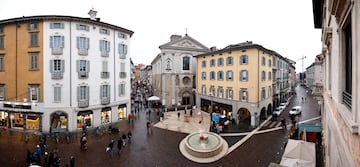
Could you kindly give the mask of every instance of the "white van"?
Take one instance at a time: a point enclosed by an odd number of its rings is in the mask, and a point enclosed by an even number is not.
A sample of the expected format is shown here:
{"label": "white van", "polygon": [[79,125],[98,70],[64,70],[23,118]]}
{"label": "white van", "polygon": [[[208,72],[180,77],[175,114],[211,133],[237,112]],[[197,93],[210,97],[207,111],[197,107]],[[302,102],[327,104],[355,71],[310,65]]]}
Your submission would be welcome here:
{"label": "white van", "polygon": [[301,106],[295,106],[290,110],[289,114],[292,115],[296,115],[301,114],[302,110]]}

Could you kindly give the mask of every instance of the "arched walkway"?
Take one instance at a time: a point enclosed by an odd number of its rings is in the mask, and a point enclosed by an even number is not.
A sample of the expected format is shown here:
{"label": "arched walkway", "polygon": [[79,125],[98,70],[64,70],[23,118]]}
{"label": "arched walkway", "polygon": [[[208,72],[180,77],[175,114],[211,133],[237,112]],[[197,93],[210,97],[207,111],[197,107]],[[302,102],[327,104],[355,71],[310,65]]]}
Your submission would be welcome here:
{"label": "arched walkway", "polygon": [[238,117],[238,120],[239,126],[243,126],[250,127],[251,123],[251,115],[248,109],[246,108],[240,108],[237,113]]}
{"label": "arched walkway", "polygon": [[67,131],[68,129],[68,114],[66,112],[60,111],[54,111],[50,116],[50,132],[56,132]]}
{"label": "arched walkway", "polygon": [[270,105],[269,103],[267,109],[267,113],[268,117],[270,115],[272,115],[273,110],[271,102]]}
{"label": "arched walkway", "polygon": [[267,116],[266,112],[266,108],[264,107],[263,107],[260,112],[260,120],[265,120]]}

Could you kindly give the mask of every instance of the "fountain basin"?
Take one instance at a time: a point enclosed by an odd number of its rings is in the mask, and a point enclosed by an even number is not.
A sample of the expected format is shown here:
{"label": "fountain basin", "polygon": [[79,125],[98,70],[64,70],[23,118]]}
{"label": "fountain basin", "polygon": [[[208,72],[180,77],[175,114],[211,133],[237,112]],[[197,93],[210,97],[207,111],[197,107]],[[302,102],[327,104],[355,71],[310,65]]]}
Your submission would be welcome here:
{"label": "fountain basin", "polygon": [[179,147],[182,154],[189,159],[196,162],[203,163],[207,163],[215,161],[226,155],[228,149],[228,145],[227,143],[222,137],[215,133],[209,132],[198,132],[190,134],[186,137],[186,138],[182,140]]}

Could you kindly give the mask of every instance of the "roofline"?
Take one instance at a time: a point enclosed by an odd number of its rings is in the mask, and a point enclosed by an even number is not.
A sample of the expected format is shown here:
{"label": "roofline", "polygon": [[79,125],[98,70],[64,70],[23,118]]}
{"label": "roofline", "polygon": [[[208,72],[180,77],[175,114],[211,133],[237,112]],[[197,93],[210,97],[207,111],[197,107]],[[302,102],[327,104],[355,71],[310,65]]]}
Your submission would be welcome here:
{"label": "roofline", "polygon": [[39,15],[35,16],[30,16],[24,17],[26,16],[14,18],[2,20],[0,20],[0,25],[3,24],[10,24],[22,22],[42,21],[58,20],[69,21],[73,21],[82,22],[86,23],[91,24],[102,26],[120,31],[130,34],[130,38],[132,36],[134,32],[130,30],[114,25],[108,23],[102,22],[99,20],[93,20],[89,18],[84,18],[71,16],[51,15]]}

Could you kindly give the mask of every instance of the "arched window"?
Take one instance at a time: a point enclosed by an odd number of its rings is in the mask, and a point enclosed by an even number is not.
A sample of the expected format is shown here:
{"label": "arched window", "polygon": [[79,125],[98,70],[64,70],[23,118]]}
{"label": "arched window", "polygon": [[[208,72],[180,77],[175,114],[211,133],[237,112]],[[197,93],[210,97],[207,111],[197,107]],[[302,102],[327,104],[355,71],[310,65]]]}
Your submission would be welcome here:
{"label": "arched window", "polygon": [[233,72],[230,70],[226,72],[226,80],[231,81],[233,80]]}
{"label": "arched window", "polygon": [[202,80],[206,80],[206,72],[202,72]]}
{"label": "arched window", "polygon": [[202,62],[202,67],[206,67],[206,61],[204,59]]}
{"label": "arched window", "polygon": [[223,66],[224,63],[222,62],[224,61],[223,58],[218,58],[218,66]]}
{"label": "arched window", "polygon": [[265,57],[262,57],[262,65],[265,66],[266,65],[266,61]]}
{"label": "arched window", "polygon": [[190,70],[190,57],[186,57],[188,56],[184,57],[183,58],[183,70]]}
{"label": "arched window", "polygon": [[247,102],[248,100],[248,92],[246,88],[240,88],[239,95],[240,101]]}
{"label": "arched window", "polygon": [[215,65],[215,59],[211,59],[210,62],[210,67],[216,66]]}
{"label": "arched window", "polygon": [[268,77],[270,81],[272,78],[272,73],[271,72],[272,71],[268,72]]}
{"label": "arched window", "polygon": [[210,80],[215,80],[215,73],[216,72],[212,71],[210,73]]}
{"label": "arched window", "polygon": [[244,55],[240,56],[240,65],[248,64],[248,56],[247,55]]}
{"label": "arched window", "polygon": [[248,81],[248,71],[247,70],[244,70],[240,71],[240,81]]}
{"label": "arched window", "polygon": [[265,71],[262,71],[262,81],[265,81],[266,75]]}
{"label": "arched window", "polygon": [[226,65],[233,65],[233,57],[230,56],[226,58]]}
{"label": "arched window", "polygon": [[217,79],[219,80],[223,80],[223,71],[218,71]]}

